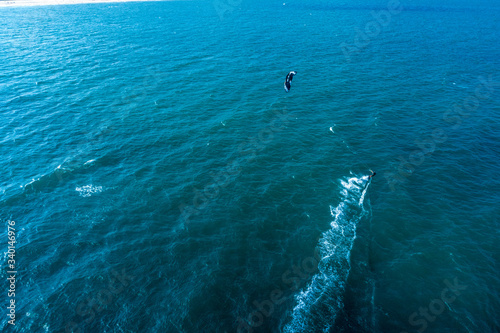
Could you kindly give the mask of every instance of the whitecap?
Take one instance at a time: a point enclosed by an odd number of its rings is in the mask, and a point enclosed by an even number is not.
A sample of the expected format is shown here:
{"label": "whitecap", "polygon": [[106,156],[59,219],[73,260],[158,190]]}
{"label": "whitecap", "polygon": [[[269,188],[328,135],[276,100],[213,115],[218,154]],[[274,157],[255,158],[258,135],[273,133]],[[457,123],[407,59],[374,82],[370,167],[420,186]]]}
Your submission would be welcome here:
{"label": "whitecap", "polygon": [[102,192],[103,189],[102,186],[86,185],[84,186],[75,188],[76,191],[79,192],[80,196],[85,197],[89,197],[94,194]]}

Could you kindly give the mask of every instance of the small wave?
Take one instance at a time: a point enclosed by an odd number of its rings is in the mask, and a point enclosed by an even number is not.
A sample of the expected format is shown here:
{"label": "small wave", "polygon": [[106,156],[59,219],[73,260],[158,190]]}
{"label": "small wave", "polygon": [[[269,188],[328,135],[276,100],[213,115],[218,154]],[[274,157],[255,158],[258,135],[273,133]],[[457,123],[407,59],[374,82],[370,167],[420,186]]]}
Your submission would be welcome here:
{"label": "small wave", "polygon": [[19,186],[23,188],[25,193],[30,193],[43,190],[44,188],[57,186],[58,182],[59,184],[63,178],[73,171],[72,169],[62,167],[60,165],[51,172],[32,179],[32,180],[24,185]]}
{"label": "small wave", "polygon": [[43,190],[48,188],[52,188],[56,187],[61,184],[66,180],[76,173],[91,167],[95,165],[97,161],[96,159],[91,159],[82,164],[82,161],[71,161],[68,163],[64,163],[64,165],[60,165],[50,172],[33,179],[24,185],[19,185],[23,189],[25,193],[32,193]]}
{"label": "small wave", "polygon": [[101,193],[103,189],[102,186],[86,185],[81,187],[76,187],[75,190],[79,192],[80,196],[85,197],[89,197],[97,193]]}
{"label": "small wave", "polygon": [[334,219],[331,223],[331,229],[323,233],[318,245],[322,259],[318,265],[319,273],[315,275],[306,290],[296,296],[297,304],[293,310],[291,321],[287,324],[284,331],[288,333],[297,332],[328,332],[335,321],[336,315],[343,307],[343,297],[345,286],[350,270],[350,254],[356,235],[356,225],[366,213],[363,207],[365,195],[369,185],[368,175],[360,178],[352,177],[341,181],[341,202],[335,207],[330,206],[330,212]]}

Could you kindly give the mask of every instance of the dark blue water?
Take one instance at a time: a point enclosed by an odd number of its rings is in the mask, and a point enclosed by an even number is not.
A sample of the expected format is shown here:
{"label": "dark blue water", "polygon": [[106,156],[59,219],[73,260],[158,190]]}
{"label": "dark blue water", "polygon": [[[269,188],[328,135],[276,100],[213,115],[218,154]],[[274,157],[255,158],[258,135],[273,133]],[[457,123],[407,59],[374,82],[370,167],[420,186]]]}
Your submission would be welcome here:
{"label": "dark blue water", "polygon": [[[498,273],[500,134],[500,6],[493,2],[385,3],[297,2],[258,2],[217,0],[213,2],[161,2],[9,8],[0,9],[0,151],[0,201],[3,259],[2,280],[7,281],[9,268],[8,223],[15,220],[15,296],[9,296],[9,282],[2,284],[2,332],[500,332],[500,279]],[[297,71],[288,94],[283,90],[283,81],[289,70]],[[9,303],[15,299],[15,325],[9,324]],[[369,180],[370,168],[378,174]]]}

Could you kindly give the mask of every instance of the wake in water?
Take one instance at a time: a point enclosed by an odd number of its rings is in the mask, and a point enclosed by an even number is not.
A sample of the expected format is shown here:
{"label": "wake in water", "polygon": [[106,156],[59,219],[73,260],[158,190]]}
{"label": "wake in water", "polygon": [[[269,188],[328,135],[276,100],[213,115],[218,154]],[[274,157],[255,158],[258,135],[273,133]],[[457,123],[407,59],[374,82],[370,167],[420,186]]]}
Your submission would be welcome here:
{"label": "wake in water", "polygon": [[304,332],[328,332],[335,321],[337,313],[343,308],[343,297],[346,283],[351,266],[349,257],[356,235],[356,225],[367,212],[363,206],[365,195],[370,183],[369,176],[359,178],[353,177],[341,181],[342,188],[341,192],[342,198],[337,207],[330,206],[331,213],[334,219],[331,223],[331,229],[323,233],[318,245],[321,258],[318,268],[319,272],[314,276],[309,286],[296,297],[297,304],[293,310],[292,319],[286,326],[284,332],[289,333]]}

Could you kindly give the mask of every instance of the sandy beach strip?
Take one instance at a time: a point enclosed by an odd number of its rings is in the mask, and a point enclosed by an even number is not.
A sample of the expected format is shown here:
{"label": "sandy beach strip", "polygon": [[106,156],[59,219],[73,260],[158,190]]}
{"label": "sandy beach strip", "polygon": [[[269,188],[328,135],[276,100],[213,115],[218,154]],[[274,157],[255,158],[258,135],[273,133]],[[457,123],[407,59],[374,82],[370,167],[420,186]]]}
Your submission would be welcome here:
{"label": "sandy beach strip", "polygon": [[132,2],[140,2],[163,1],[177,1],[175,0],[14,0],[10,1],[2,0],[0,2],[0,8],[5,7],[19,7],[36,6],[59,5],[85,4],[96,3],[109,3]]}

